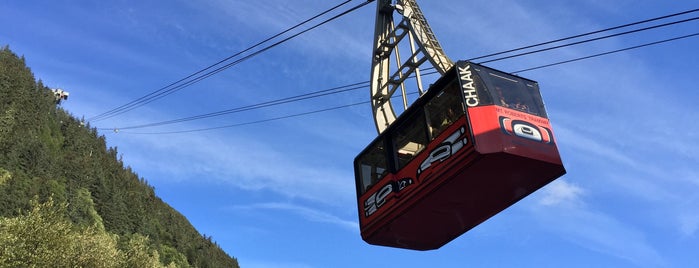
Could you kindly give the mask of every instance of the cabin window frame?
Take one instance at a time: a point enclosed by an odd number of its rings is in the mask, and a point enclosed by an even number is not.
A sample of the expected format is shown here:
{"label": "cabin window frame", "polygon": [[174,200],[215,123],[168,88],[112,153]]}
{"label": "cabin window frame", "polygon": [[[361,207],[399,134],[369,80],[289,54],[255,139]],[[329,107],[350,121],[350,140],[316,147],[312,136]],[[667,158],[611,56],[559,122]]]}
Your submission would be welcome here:
{"label": "cabin window frame", "polygon": [[355,164],[356,172],[359,176],[360,185],[359,190],[360,194],[364,194],[365,192],[391,172],[387,155],[385,138],[378,139],[368,147],[361,156],[357,158],[357,163]]}
{"label": "cabin window frame", "polygon": [[482,103],[480,106],[492,104],[537,116],[547,118],[547,114],[544,105],[540,90],[537,83],[514,75],[483,67],[476,67],[475,69],[481,81],[481,86],[485,88],[491,101],[487,103]]}

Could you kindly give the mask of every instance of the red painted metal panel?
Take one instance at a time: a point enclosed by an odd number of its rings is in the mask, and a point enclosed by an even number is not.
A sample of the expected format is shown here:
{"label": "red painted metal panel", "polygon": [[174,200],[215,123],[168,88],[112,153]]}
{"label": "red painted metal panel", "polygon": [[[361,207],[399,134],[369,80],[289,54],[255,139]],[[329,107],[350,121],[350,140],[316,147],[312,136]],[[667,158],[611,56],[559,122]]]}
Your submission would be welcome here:
{"label": "red painted metal panel", "polygon": [[[395,174],[390,174],[371,189],[359,198],[361,234],[364,240],[371,244],[420,250],[437,249],[565,173],[554,140],[550,125],[547,119],[496,106],[482,106],[468,109],[469,125],[464,116],[432,142],[406,166]],[[365,212],[366,204],[378,201],[381,205],[369,215]]]}
{"label": "red painted metal panel", "polygon": [[483,154],[499,152],[504,152],[562,165],[559,153],[554,138],[552,129],[549,120],[546,118],[536,116],[512,109],[492,105],[488,106],[474,107],[468,109],[468,113],[473,126],[473,132],[476,140],[475,142],[477,151]]}

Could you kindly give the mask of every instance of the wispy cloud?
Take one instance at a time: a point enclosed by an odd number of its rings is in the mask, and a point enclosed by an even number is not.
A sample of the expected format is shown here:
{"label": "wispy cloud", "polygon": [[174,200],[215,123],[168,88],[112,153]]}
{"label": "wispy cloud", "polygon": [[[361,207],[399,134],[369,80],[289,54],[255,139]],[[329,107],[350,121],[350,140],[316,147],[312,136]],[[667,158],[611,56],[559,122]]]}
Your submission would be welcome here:
{"label": "wispy cloud", "polygon": [[[292,197],[318,201],[328,205],[345,205],[353,203],[354,195],[354,184],[350,168],[340,170],[331,167],[300,161],[288,152],[283,152],[273,146],[280,141],[257,139],[230,133],[223,138],[209,132],[205,137],[194,134],[165,136],[160,135],[142,136],[132,135],[118,141],[120,147],[126,147],[131,166],[146,167],[151,170],[160,169],[161,174],[170,174],[170,179],[185,178],[196,178],[224,182],[238,188],[252,191],[269,190],[286,197]],[[149,180],[157,180],[160,178],[149,178]]]}
{"label": "wispy cloud", "polygon": [[315,222],[332,224],[351,231],[355,232],[359,231],[358,223],[355,221],[346,220],[326,212],[308,207],[287,203],[271,202],[273,203],[260,203],[248,205],[239,205],[230,207],[235,210],[257,210],[261,209],[285,211],[300,216],[309,221]]}
{"label": "wispy cloud", "polygon": [[307,264],[292,262],[279,262],[281,261],[274,262],[266,260],[249,260],[238,258],[239,263],[241,267],[252,268],[309,268],[314,267]]}
{"label": "wispy cloud", "polygon": [[545,231],[552,232],[562,238],[589,250],[613,256],[630,262],[636,265],[653,267],[666,265],[666,261],[648,240],[643,232],[632,224],[621,221],[613,216],[596,210],[588,205],[582,197],[583,189],[564,180],[560,180],[546,187],[541,194],[537,204],[529,207],[535,219],[541,222],[541,226],[546,226]]}
{"label": "wispy cloud", "polygon": [[[226,17],[230,18],[226,23],[241,29],[257,29],[251,32],[247,31],[238,34],[248,36],[247,40],[261,40],[281,32],[334,6],[339,3],[327,2],[321,5],[307,1],[288,2],[284,1],[270,2],[246,1],[219,1],[215,0],[206,2],[212,12],[223,13],[219,17]],[[295,38],[290,44],[296,44],[291,46],[284,44],[287,48],[291,47],[297,50],[316,55],[324,55],[328,57],[335,57],[340,54],[346,57],[357,57],[356,51],[370,51],[369,47],[365,45],[372,37],[370,32],[356,27],[356,23],[366,23],[366,29],[372,29],[373,22],[358,16],[345,16],[342,21],[334,21],[334,23],[321,26]],[[333,12],[329,13],[283,35],[272,42],[281,40],[319,23],[357,4],[351,3],[341,7]],[[353,27],[349,27],[348,21],[355,23]],[[367,33],[364,35],[357,35],[357,33]],[[364,59],[369,60],[368,54]],[[232,29],[229,33],[236,33]]]}
{"label": "wispy cloud", "polygon": [[543,191],[541,199],[539,200],[540,204],[548,206],[552,206],[564,204],[574,205],[579,203],[581,196],[585,192],[578,186],[570,183],[563,179],[559,179],[551,183],[541,190]]}
{"label": "wispy cloud", "polygon": [[687,237],[692,237],[696,234],[699,229],[699,212],[695,208],[694,211],[691,211],[686,214],[679,216],[680,231]]}
{"label": "wispy cloud", "polygon": [[[576,183],[576,187],[586,187],[580,191],[552,183],[543,190],[555,192],[565,197],[568,193],[588,193],[597,197],[595,202],[586,204],[588,209],[607,205],[603,200],[614,200],[621,197],[636,200],[617,209],[635,210],[649,215],[648,220],[654,222],[665,222],[665,226],[683,236],[693,236],[699,227],[699,218],[693,215],[699,214],[696,209],[699,205],[699,199],[696,192],[699,188],[696,181],[699,176],[696,171],[681,164],[687,162],[673,160],[686,159],[682,153],[652,142],[633,135],[627,136],[621,141],[610,140],[592,132],[586,132],[583,128],[573,129],[563,126],[556,129],[557,133],[566,146],[567,157],[577,164],[568,167],[569,173],[565,178]],[[545,202],[559,196],[552,193],[541,200]],[[599,170],[599,172],[592,174],[584,170]]]}
{"label": "wispy cloud", "polygon": [[663,266],[665,262],[657,250],[648,241],[643,232],[629,224],[620,221],[609,215],[579,207],[576,209],[567,208],[554,218],[544,219],[545,225],[551,227],[554,232],[560,232],[563,238],[580,245],[591,250],[610,255],[626,260],[637,265],[648,266]]}
{"label": "wispy cloud", "polygon": [[[599,139],[599,134],[589,132],[584,125],[579,125],[576,127],[569,127],[571,124],[558,124],[555,130],[559,141],[574,150],[574,153],[578,155],[593,159],[604,159],[604,161],[613,161],[616,163],[632,167],[638,166],[635,160],[629,156],[627,152],[621,151],[607,141]],[[565,120],[571,117],[562,116],[561,116],[560,112],[557,117],[561,122],[572,122],[567,120]]]}

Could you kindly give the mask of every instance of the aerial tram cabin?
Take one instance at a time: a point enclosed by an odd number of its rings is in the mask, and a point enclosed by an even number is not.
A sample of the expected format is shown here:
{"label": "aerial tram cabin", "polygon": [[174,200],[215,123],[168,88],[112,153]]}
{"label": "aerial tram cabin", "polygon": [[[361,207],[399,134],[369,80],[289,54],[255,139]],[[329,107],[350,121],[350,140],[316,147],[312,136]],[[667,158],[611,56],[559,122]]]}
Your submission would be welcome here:
{"label": "aerial tram cabin", "polygon": [[466,61],[456,63],[355,158],[354,164],[361,236],[368,243],[378,245],[419,250],[437,249],[557,178],[565,173],[537,82]]}
{"label": "aerial tram cabin", "polygon": [[69,95],[69,92],[62,90],[64,89],[57,88],[56,89],[52,89],[52,92],[54,96],[56,104],[60,104],[62,100],[67,100]]}

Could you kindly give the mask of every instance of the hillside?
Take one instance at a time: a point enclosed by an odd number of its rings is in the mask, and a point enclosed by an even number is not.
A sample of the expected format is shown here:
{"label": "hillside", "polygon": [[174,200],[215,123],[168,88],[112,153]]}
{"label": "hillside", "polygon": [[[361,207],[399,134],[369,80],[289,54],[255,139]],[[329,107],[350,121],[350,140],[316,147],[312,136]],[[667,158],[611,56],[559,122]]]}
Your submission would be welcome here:
{"label": "hillside", "polygon": [[[99,234],[119,249],[118,256],[127,256],[134,248],[132,241],[137,241],[147,255],[159,259],[161,264],[180,267],[239,267],[236,259],[229,256],[209,237],[203,236],[191,225],[187,219],[155,195],[154,188],[121,161],[115,148],[108,148],[104,137],[99,135],[97,131],[57,106],[51,90],[35,79],[31,71],[26,65],[23,57],[19,57],[7,47],[0,49],[0,235],[17,238],[12,229],[35,216],[40,218],[60,212],[56,220],[57,226],[69,225],[64,233],[78,232],[84,240],[85,234]],[[0,266],[6,266],[18,249],[0,236]]]}

